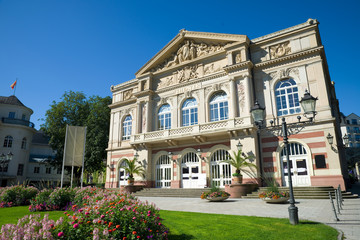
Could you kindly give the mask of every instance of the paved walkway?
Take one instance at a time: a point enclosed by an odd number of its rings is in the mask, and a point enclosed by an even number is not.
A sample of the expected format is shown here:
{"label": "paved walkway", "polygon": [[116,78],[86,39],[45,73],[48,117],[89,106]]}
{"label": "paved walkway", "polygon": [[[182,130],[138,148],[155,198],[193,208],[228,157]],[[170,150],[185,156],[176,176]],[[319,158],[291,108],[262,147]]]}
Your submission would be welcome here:
{"label": "paved walkway", "polygon": [[[194,212],[224,214],[267,217],[284,218],[289,218],[288,209],[289,204],[267,204],[259,199],[229,199],[224,202],[210,202],[196,198],[172,198],[150,197],[139,197],[140,200],[153,203],[159,208],[163,210],[168,210]],[[347,240],[356,240],[360,239],[360,198],[355,199],[345,199],[343,209],[338,217],[341,221],[335,221],[331,204],[329,199],[321,199],[317,200],[313,199],[300,199],[296,200],[296,206],[298,207],[299,219],[302,220],[310,220],[327,224],[342,231]],[[359,185],[355,187],[360,187],[360,183]]]}

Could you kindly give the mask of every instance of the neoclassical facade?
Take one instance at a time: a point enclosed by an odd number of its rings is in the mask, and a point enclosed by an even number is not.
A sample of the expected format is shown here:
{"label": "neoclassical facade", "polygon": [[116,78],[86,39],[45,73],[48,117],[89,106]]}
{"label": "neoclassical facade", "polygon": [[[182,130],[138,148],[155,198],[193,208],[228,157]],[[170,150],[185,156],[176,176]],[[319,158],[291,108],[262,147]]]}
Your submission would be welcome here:
{"label": "neoclassical facade", "polygon": [[[265,108],[266,119],[265,123],[268,127],[270,120],[280,121],[284,116],[288,124],[297,121],[297,117],[304,115],[299,103],[306,90],[319,99],[316,106],[317,113],[314,124],[305,126],[299,133],[290,136],[290,158],[293,163],[293,181],[295,186],[314,186],[329,185],[345,187],[338,105],[333,84],[330,79],[323,46],[320,37],[317,20],[310,19],[305,23],[251,40],[245,35],[208,33],[182,30],[158,53],[136,72],[136,78],[111,87],[112,95],[110,132],[108,148],[106,188],[116,188],[126,184],[126,173],[121,167],[124,159],[131,159],[138,155],[137,162],[146,168],[146,179],[139,176],[135,179],[137,183],[145,183],[150,187],[173,188],[202,188],[215,185],[222,187],[231,182],[232,167],[222,162],[242,144],[244,154],[255,156],[253,163],[258,167],[251,176],[245,175],[244,182],[253,182],[263,177],[273,177],[282,185],[287,185],[287,163],[284,155],[282,139],[270,131],[258,130],[251,116],[250,111],[256,100]],[[335,137],[334,142],[339,149],[334,151],[325,138],[329,132]]]}

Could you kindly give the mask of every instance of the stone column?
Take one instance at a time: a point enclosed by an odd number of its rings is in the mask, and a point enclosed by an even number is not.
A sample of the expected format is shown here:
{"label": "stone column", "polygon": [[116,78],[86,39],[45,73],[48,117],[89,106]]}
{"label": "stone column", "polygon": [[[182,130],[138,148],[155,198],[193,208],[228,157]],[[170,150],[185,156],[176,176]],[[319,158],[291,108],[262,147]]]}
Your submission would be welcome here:
{"label": "stone column", "polygon": [[141,105],[142,106],[141,102],[137,102],[136,109],[136,123],[135,134],[137,134],[141,133],[141,125],[142,121],[141,121],[143,117],[141,111],[142,113],[142,109]]}
{"label": "stone column", "polygon": [[229,117],[230,119],[234,118],[238,116],[238,101],[237,94],[236,81],[234,77],[230,77],[230,83],[229,81],[230,87],[230,106]]}
{"label": "stone column", "polygon": [[146,131],[144,132],[151,132],[152,130],[152,125],[153,109],[153,105],[152,107],[153,102],[152,100],[148,100],[145,104],[146,108]]}
{"label": "stone column", "polygon": [[241,111],[245,116],[249,116],[250,114],[250,110],[253,103],[252,97],[253,95],[251,89],[252,91],[251,81],[251,77],[250,75],[246,75],[244,79],[244,94],[245,92],[244,101],[244,107],[243,111]]}

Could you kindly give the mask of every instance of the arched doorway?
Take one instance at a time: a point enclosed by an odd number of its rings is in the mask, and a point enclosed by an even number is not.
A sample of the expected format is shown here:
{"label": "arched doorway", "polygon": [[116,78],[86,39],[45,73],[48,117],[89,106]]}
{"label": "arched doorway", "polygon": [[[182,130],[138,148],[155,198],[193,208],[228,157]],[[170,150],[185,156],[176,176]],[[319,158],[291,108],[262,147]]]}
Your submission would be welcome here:
{"label": "arched doorway", "polygon": [[[292,179],[293,186],[311,186],[310,178],[308,162],[308,155],[306,150],[302,144],[296,143],[289,143],[289,154],[290,164]],[[288,186],[288,164],[286,159],[286,155],[285,148],[283,148],[280,155],[282,163],[283,169],[283,174],[286,186]]]}
{"label": "arched doorway", "polygon": [[191,152],[190,153],[186,153],[182,159],[181,167],[182,187],[185,188],[197,188],[199,185],[200,168],[200,164],[199,159],[195,153]]}
{"label": "arched doorway", "polygon": [[226,184],[231,184],[231,167],[229,164],[221,162],[223,161],[227,159],[228,159],[229,155],[228,151],[224,150],[225,149],[221,149],[214,152],[211,157],[211,186],[221,187],[225,187]]}
{"label": "arched doorway", "polygon": [[170,158],[166,155],[161,155],[158,160],[157,160],[155,169],[156,173],[156,188],[169,188],[171,184],[171,163]]}
{"label": "arched doorway", "polygon": [[123,160],[120,165],[119,168],[119,176],[118,174],[119,178],[118,177],[119,181],[119,187],[128,185],[127,178],[128,180],[128,175],[124,168],[122,168],[127,166],[127,165],[125,161]]}

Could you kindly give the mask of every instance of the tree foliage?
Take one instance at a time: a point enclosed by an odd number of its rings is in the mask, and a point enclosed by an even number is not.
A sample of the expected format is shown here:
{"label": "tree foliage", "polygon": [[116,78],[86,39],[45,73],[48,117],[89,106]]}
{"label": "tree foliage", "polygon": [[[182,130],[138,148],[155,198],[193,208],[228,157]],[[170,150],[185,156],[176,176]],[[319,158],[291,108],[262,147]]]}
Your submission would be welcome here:
{"label": "tree foliage", "polygon": [[241,171],[245,172],[246,173],[247,173],[250,177],[252,172],[246,169],[247,168],[255,168],[256,170],[257,166],[256,165],[246,161],[255,158],[252,156],[243,156],[243,154],[241,150],[238,150],[238,152],[233,152],[233,156],[229,155],[228,159],[227,159],[221,162],[227,163],[234,167],[236,170],[236,174],[237,174],[241,175]]}
{"label": "tree foliage", "polygon": [[63,157],[64,144],[66,132],[66,125],[77,126],[87,126],[85,157],[85,171],[91,173],[95,171],[100,170],[104,167],[102,161],[106,156],[106,149],[108,141],[110,114],[110,110],[108,106],[111,102],[111,97],[106,97],[92,96],[87,99],[84,93],[70,91],[64,93],[60,102],[54,102],[50,105],[50,109],[46,111],[44,123],[41,125],[41,129],[49,136],[51,147],[56,151],[56,155],[54,165],[61,166]]}

